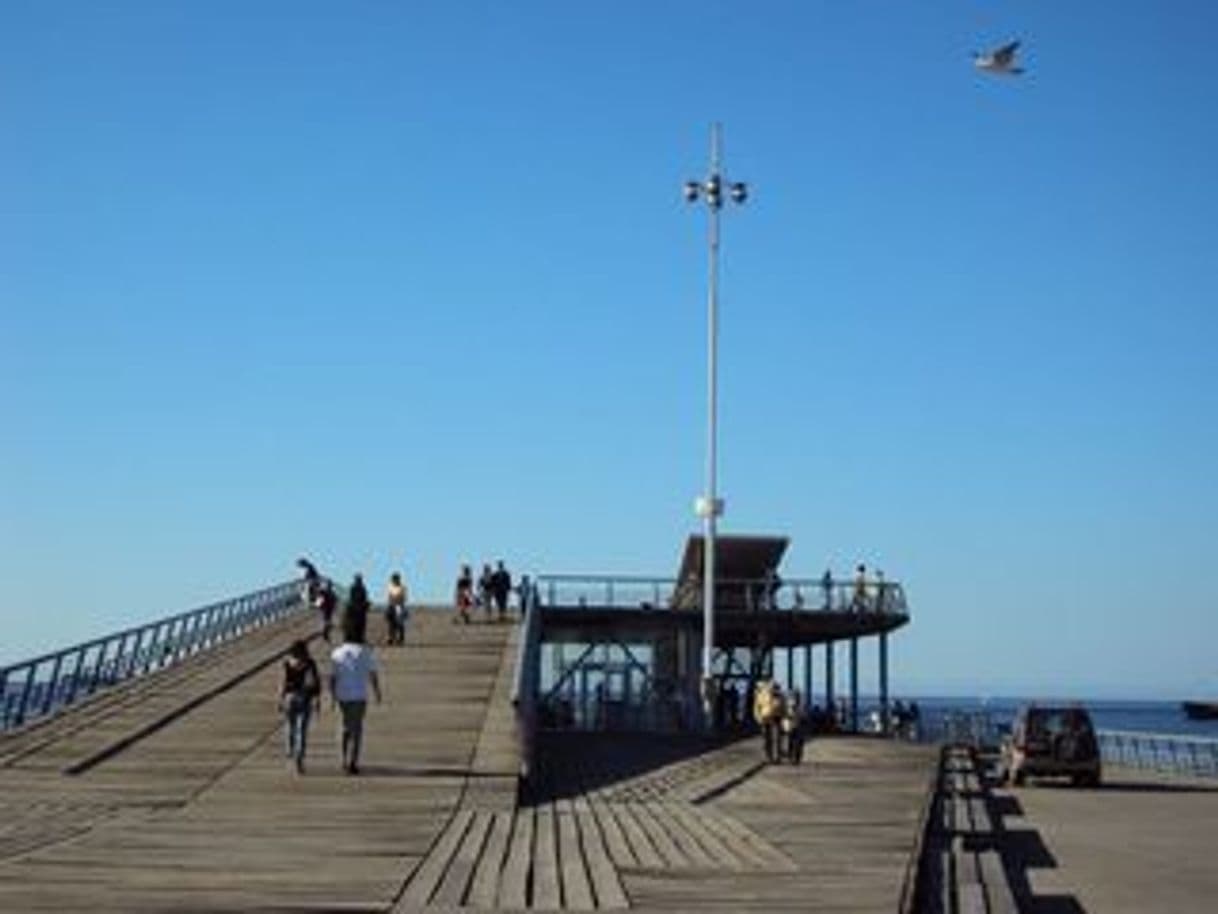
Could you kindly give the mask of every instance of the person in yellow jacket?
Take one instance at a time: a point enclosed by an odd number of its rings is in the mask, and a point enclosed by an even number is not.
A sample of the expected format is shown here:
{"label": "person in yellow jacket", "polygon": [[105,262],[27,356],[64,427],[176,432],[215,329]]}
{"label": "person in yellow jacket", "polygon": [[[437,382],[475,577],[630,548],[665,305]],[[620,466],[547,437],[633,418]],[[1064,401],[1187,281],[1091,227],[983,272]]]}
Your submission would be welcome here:
{"label": "person in yellow jacket", "polygon": [[772,763],[778,761],[781,755],[780,734],[780,726],[785,710],[785,704],[782,692],[777,682],[771,679],[759,684],[755,693],[753,710],[754,718],[762,730],[767,761]]}

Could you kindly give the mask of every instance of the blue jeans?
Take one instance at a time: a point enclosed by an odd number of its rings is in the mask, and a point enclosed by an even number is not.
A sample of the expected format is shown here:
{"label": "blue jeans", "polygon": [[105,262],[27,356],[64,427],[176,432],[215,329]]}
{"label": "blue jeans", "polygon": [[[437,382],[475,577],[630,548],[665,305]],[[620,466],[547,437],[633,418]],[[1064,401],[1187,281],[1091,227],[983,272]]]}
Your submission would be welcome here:
{"label": "blue jeans", "polygon": [[340,741],[343,767],[348,770],[357,769],[362,742],[363,722],[366,710],[366,701],[340,701],[341,720]]}
{"label": "blue jeans", "polygon": [[285,736],[287,757],[301,764],[304,760],[307,746],[307,730],[313,701],[308,696],[301,693],[290,693],[284,697],[284,712],[286,720]]}

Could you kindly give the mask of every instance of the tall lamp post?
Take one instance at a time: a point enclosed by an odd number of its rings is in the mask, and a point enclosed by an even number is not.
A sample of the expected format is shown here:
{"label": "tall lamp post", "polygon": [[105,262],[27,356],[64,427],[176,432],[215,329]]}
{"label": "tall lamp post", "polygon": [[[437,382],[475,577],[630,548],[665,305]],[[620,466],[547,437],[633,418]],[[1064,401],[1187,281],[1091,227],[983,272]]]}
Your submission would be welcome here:
{"label": "tall lamp post", "polygon": [[686,181],[683,193],[687,202],[705,201],[708,214],[708,350],[707,373],[708,382],[707,423],[706,491],[696,500],[695,508],[704,525],[703,582],[704,625],[702,659],[702,696],[708,726],[713,726],[714,688],[712,674],[712,663],[714,639],[715,555],[717,520],[723,513],[724,502],[717,494],[717,380],[719,217],[725,194],[735,203],[742,204],[747,198],[747,186],[742,182],[727,182],[721,173],[721,125],[714,123],[711,132],[711,158],[709,174],[703,181]]}

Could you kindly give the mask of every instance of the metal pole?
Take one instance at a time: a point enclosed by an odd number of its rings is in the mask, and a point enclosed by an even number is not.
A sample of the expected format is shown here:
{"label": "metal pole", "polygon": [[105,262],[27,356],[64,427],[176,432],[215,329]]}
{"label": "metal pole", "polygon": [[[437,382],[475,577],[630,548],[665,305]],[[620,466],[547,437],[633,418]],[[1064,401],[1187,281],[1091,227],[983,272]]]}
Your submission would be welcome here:
{"label": "metal pole", "polygon": [[[704,634],[702,658],[703,691],[708,718],[712,717],[713,701],[711,680],[714,637],[716,537],[717,529],[717,378],[719,212],[721,198],[708,198],[708,290],[707,313],[708,332],[707,341],[707,424],[706,499],[703,506],[704,520],[704,571],[703,578]],[[711,134],[711,182],[718,183],[720,163],[720,124],[713,124]]]}
{"label": "metal pole", "polygon": [[747,198],[747,186],[742,182],[726,182],[721,173],[721,126],[716,122],[711,129],[710,172],[703,181],[686,181],[685,198],[689,203],[704,199],[708,210],[707,385],[707,423],[706,490],[698,500],[698,514],[703,522],[703,630],[701,688],[707,723],[712,725],[715,685],[712,678],[714,641],[715,577],[717,520],[723,508],[717,493],[717,378],[719,214],[726,194],[734,203],[743,203]]}

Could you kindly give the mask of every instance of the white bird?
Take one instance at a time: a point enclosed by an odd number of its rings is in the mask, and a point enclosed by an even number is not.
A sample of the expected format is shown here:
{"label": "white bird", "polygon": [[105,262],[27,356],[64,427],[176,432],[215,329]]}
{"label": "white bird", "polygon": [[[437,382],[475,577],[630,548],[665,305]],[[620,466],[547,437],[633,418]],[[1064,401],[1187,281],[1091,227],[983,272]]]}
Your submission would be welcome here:
{"label": "white bird", "polygon": [[1018,75],[1024,72],[1023,68],[1016,66],[1015,57],[1021,42],[1017,40],[988,53],[974,53],[974,64],[977,69],[987,72],[1002,75]]}

